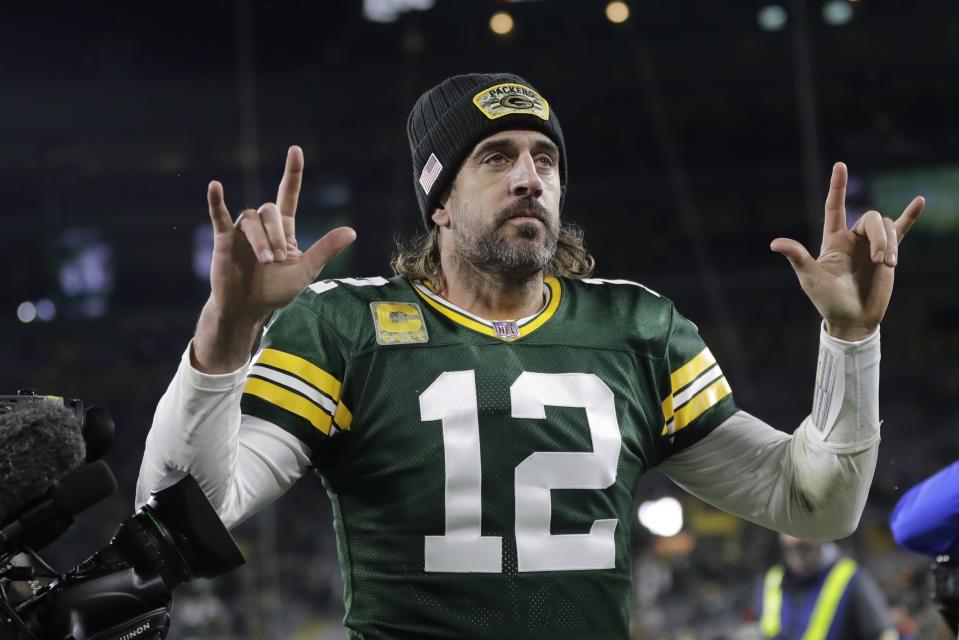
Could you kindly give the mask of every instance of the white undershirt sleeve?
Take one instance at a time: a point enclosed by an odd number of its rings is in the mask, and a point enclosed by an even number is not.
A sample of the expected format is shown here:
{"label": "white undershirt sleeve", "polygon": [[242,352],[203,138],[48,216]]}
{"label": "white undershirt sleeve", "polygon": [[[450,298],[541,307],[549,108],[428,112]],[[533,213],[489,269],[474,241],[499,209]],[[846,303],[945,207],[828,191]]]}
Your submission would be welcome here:
{"label": "white undershirt sleeve", "polygon": [[176,374],[158,404],[147,440],[137,484],[136,501],[137,508],[149,499],[150,491],[171,470],[184,470],[194,477],[227,527],[232,528],[278,499],[310,468],[310,450],[296,437],[270,423],[255,417],[240,414],[240,402],[247,366],[230,373],[215,375],[201,373],[191,366],[189,346],[182,358]]}
{"label": "white undershirt sleeve", "polygon": [[876,466],[879,439],[878,396],[880,348],[879,332],[859,342],[846,342],[831,337],[822,329],[813,410],[791,436],[742,411],[731,416],[704,439],[667,459],[660,467],[665,474],[690,493],[719,508],[750,521],[810,541],[832,540],[850,535],[858,525]]}

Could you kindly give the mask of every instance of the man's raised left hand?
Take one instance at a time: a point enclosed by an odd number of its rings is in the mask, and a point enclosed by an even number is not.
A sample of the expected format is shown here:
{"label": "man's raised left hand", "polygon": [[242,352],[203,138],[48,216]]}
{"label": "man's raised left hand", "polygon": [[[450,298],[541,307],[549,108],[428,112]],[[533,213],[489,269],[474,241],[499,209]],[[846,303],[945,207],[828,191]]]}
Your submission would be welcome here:
{"label": "man's raised left hand", "polygon": [[846,165],[840,161],[834,165],[825,207],[823,238],[819,257],[814,259],[799,241],[787,238],[775,238],[769,247],[786,257],[794,269],[805,292],[825,320],[827,333],[837,338],[849,341],[861,340],[873,334],[885,314],[893,290],[894,271],[899,259],[899,245],[924,208],[924,198],[920,196],[914,198],[895,221],[873,210],[866,212],[850,230],[846,227],[845,197],[848,174]]}

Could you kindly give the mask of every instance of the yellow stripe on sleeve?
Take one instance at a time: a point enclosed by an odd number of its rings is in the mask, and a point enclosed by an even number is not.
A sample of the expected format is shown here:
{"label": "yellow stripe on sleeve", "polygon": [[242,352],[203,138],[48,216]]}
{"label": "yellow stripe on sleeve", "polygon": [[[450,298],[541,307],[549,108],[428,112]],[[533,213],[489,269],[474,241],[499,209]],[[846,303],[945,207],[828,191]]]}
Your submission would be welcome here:
{"label": "yellow stripe on sleeve", "polygon": [[715,358],[708,348],[704,348],[699,354],[671,374],[671,381],[672,393],[676,393],[692,381],[716,362]]}
{"label": "yellow stripe on sleeve", "polygon": [[731,389],[725,377],[721,377],[704,389],[679,409],[675,413],[675,426],[674,431],[678,431],[692,422],[707,410],[731,393]]}
{"label": "yellow stripe on sleeve", "polygon": [[662,407],[664,418],[665,423],[668,423],[672,418],[674,414],[674,399],[671,393],[662,403]]}
{"label": "yellow stripe on sleeve", "polygon": [[257,363],[272,366],[299,377],[320,390],[331,398],[334,402],[338,402],[342,385],[340,381],[322,369],[310,362],[298,356],[273,349],[267,348],[260,353]]}
{"label": "yellow stripe on sleeve", "polygon": [[[243,392],[261,398],[274,405],[299,416],[307,420],[316,428],[323,433],[329,435],[331,428],[332,417],[322,409],[309,400],[285,388],[266,380],[250,377],[247,381]],[[346,406],[340,405],[344,410]]]}
{"label": "yellow stripe on sleeve", "polygon": [[340,429],[345,430],[349,430],[353,419],[352,413],[349,410],[344,404],[339,403],[336,410],[333,420]]}

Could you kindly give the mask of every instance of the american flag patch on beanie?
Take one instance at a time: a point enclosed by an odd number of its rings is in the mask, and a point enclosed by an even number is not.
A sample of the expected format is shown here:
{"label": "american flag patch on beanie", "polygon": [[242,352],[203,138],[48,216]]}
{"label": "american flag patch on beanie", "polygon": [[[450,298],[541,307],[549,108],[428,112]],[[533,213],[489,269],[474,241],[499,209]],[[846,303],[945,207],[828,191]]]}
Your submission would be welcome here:
{"label": "american flag patch on beanie", "polygon": [[442,163],[438,159],[432,152],[423,168],[419,179],[419,183],[428,196],[432,187],[439,175],[443,167]]}

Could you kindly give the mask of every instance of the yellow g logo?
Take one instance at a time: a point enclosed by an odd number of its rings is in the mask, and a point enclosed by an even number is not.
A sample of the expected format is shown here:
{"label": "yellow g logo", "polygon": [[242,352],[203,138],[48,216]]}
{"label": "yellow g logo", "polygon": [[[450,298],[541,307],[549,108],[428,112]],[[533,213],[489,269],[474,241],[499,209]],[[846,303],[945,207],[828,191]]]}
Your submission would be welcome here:
{"label": "yellow g logo", "polygon": [[527,110],[532,108],[534,104],[531,100],[523,96],[515,95],[509,95],[501,99],[500,104],[505,107],[517,110]]}

